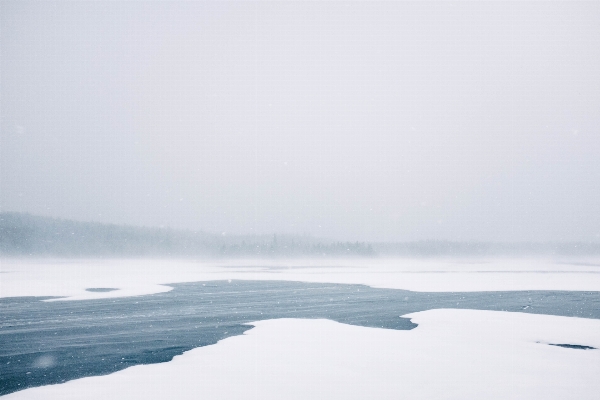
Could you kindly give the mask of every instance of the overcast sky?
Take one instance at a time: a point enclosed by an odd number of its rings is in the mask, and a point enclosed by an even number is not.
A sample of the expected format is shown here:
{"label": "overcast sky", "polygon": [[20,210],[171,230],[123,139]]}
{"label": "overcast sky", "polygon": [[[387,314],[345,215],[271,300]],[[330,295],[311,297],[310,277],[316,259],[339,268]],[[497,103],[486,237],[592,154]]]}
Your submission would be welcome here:
{"label": "overcast sky", "polygon": [[1,210],[93,221],[197,229],[219,233],[303,233],[343,240],[367,240],[600,241],[600,3],[343,3],[45,2],[1,1],[0,5],[1,31]]}

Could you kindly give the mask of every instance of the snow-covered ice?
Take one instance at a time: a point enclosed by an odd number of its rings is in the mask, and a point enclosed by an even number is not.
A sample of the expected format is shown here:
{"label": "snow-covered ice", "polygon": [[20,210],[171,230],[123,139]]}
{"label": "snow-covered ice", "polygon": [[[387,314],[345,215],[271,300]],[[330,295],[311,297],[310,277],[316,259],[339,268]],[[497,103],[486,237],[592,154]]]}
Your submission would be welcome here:
{"label": "snow-covered ice", "polygon": [[[548,344],[573,344],[600,348],[600,320],[489,311],[438,309],[409,315],[419,326],[410,332],[351,326],[327,320],[271,320],[255,322],[256,327],[243,335],[228,338],[215,345],[193,349],[168,363],[136,366],[107,376],[84,378],[57,385],[33,388],[7,395],[5,399],[105,399],[109,398],[150,399],[315,398],[362,398],[559,399],[596,399],[600,389],[600,350],[567,349]],[[366,284],[374,287],[407,289],[417,291],[567,290],[600,291],[600,260],[566,261],[524,259],[508,260],[399,259],[395,260],[259,260],[207,261],[181,260],[26,260],[4,259],[0,262],[0,296],[66,296],[71,300],[141,295],[171,290],[169,283],[230,279],[271,280]],[[89,292],[85,288],[119,288],[109,292]]]}
{"label": "snow-covered ice", "polygon": [[[392,288],[419,291],[489,291],[512,290],[567,290],[600,291],[600,260],[568,261],[525,259],[484,259],[480,260],[430,259],[300,260],[233,260],[227,261],[157,260],[34,260],[2,259],[0,263],[0,297],[25,296],[67,296],[70,300],[130,296],[164,292],[172,289],[164,284],[211,280],[241,279],[254,280],[281,280],[330,283],[363,284],[380,288]],[[89,292],[84,289],[104,287],[120,289],[108,292]]]}
{"label": "snow-covered ice", "polygon": [[253,324],[257,327],[240,336],[228,338],[215,345],[193,349],[168,363],[137,366],[106,376],[79,379],[62,384],[29,389],[5,396],[7,400],[43,399],[103,399],[116,398],[139,399],[263,399],[396,399],[401,398],[420,399],[596,399],[600,390],[600,350],[575,350],[552,346],[547,343],[575,343],[600,348],[600,320],[489,311],[439,309],[415,313],[409,316],[420,325],[412,331],[399,331],[345,325],[327,320],[308,320],[288,319],[260,321]]}

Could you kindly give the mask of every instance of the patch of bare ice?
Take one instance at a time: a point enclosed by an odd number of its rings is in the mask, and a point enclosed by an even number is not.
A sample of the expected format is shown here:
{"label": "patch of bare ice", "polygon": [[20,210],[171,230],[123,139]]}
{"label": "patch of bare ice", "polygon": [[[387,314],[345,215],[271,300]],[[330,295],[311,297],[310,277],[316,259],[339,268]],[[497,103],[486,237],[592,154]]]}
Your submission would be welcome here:
{"label": "patch of bare ice", "polygon": [[346,325],[326,320],[306,320],[286,319],[254,322],[256,327],[243,335],[226,339],[215,345],[195,349],[176,357],[169,363],[137,366],[106,376],[79,379],[63,384],[29,389],[6,396],[7,400],[41,399],[97,399],[120,398],[149,400],[160,399],[262,399],[399,399],[503,399],[512,398],[535,399],[596,399],[600,389],[600,350],[581,351],[547,345],[543,343],[578,343],[600,348],[600,320],[489,311],[439,309],[415,313],[409,316],[420,325],[412,331],[387,330]]}

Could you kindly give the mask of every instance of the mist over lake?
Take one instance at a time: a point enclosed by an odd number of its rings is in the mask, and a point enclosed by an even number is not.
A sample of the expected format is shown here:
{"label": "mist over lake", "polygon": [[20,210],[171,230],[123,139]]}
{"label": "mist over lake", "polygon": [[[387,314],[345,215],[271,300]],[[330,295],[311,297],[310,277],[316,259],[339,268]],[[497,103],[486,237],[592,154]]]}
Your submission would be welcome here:
{"label": "mist over lake", "polygon": [[600,6],[595,3],[384,3],[294,3],[114,2],[88,3],[3,1],[1,6],[2,89],[0,210],[83,221],[179,229],[231,235],[309,235],[335,241],[412,242],[426,240],[470,242],[600,242],[600,135],[600,36],[598,25]]}
{"label": "mist over lake", "polygon": [[597,400],[600,383],[600,2],[280,2],[128,1],[82,2],[1,0],[0,13],[0,396],[3,400],[72,399],[184,400],[201,399],[494,399]]}

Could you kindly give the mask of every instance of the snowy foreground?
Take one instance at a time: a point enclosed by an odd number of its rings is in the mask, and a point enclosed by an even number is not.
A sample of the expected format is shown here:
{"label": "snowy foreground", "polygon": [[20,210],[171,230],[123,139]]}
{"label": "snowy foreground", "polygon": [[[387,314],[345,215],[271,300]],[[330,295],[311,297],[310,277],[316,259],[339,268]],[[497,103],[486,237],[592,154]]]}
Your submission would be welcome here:
{"label": "snowy foreground", "polygon": [[600,350],[575,350],[552,346],[547,343],[584,343],[600,348],[600,321],[595,320],[501,312],[465,310],[432,310],[409,315],[419,326],[410,332],[350,326],[326,320],[306,320],[290,319],[258,321],[255,328],[243,335],[225,339],[216,345],[197,348],[174,358],[170,363],[137,366],[106,376],[79,379],[64,384],[34,388],[7,395],[6,399],[181,399],[312,399],[380,399],[417,398],[434,399],[450,398],[461,399],[596,399],[600,389]]}
{"label": "snowy foreground", "polygon": [[[407,315],[420,326],[413,330],[402,331],[351,326],[327,320],[282,319],[255,322],[255,327],[241,336],[230,337],[214,345],[191,350],[167,363],[136,366],[105,376],[78,379],[58,385],[33,388],[6,395],[5,399],[102,399],[115,398],[140,399],[329,398],[362,398],[549,399],[596,399],[600,390],[600,320],[490,311],[437,309]],[[70,296],[69,300],[146,294],[171,290],[162,284],[190,281],[236,279],[282,280],[345,283],[361,283],[377,287],[397,288],[420,291],[551,290],[600,291],[600,261],[563,262],[523,260],[490,260],[486,262],[458,262],[454,260],[399,260],[310,262],[242,261],[224,262],[220,265],[190,261],[103,260],[87,261],[33,261],[1,260],[0,296]],[[562,348],[550,344],[577,344],[598,348],[594,350]],[[85,288],[117,288],[111,292],[87,292]]]}

